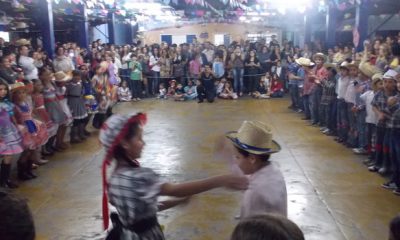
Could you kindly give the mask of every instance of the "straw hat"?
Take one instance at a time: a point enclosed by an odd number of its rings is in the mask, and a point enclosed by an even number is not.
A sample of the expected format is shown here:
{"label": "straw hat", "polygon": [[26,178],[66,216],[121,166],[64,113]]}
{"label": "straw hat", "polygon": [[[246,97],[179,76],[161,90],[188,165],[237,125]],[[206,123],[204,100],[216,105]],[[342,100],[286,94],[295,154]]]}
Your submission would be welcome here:
{"label": "straw hat", "polygon": [[310,59],[301,57],[301,58],[296,59],[295,62],[300,65],[302,66],[309,67],[316,65],[312,62],[311,61]]}
{"label": "straw hat", "polygon": [[59,71],[54,74],[55,80],[55,82],[66,82],[70,80],[71,78],[71,77],[67,75],[67,74],[62,71]]}
{"label": "straw hat", "polygon": [[380,71],[380,69],[379,69],[373,65],[368,62],[362,62],[359,66],[359,71],[370,78],[377,73],[381,72]]}
{"label": "straw hat", "polygon": [[377,73],[373,75],[372,78],[372,84],[375,85],[380,81],[383,79],[383,74],[381,73]]}
{"label": "straw hat", "polygon": [[320,53],[315,53],[312,58],[314,62],[316,58],[321,58],[323,61],[324,63],[326,61],[326,57],[323,53],[319,52]]}
{"label": "straw hat", "polygon": [[398,74],[395,70],[390,69],[383,75],[383,79],[391,79],[396,80],[396,78]]}
{"label": "straw hat", "polygon": [[16,82],[16,83],[9,85],[10,92],[13,92],[17,90],[24,89],[26,88],[25,84],[21,82]]}
{"label": "straw hat", "polygon": [[17,47],[22,46],[29,45],[31,44],[30,41],[24,38],[22,38],[20,39],[15,42],[16,46],[19,46]]}
{"label": "straw hat", "polygon": [[340,64],[339,69],[343,68],[348,70],[349,69],[348,65],[350,64],[346,61],[344,61]]}
{"label": "straw hat", "polygon": [[349,69],[353,67],[358,69],[360,63],[356,61],[353,61],[347,64],[347,68]]}
{"label": "straw hat", "polygon": [[336,69],[337,67],[337,65],[333,63],[325,63],[324,66],[326,69],[331,68]]}
{"label": "straw hat", "polygon": [[257,121],[244,121],[238,131],[235,131],[227,133],[226,137],[231,140],[233,144],[237,147],[246,151],[250,153],[258,155],[275,153],[280,151],[281,149],[280,145],[272,139],[272,133],[271,128],[267,125],[261,122]]}

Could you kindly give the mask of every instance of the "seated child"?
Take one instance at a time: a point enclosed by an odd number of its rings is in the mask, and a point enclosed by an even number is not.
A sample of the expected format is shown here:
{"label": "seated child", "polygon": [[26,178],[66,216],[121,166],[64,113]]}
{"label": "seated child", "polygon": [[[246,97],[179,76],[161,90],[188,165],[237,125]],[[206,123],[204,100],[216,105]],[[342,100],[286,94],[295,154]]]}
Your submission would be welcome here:
{"label": "seated child", "polygon": [[164,83],[160,83],[159,88],[159,94],[157,98],[160,99],[166,99],[167,97],[167,89],[165,87]]}
{"label": "seated child", "polygon": [[234,147],[234,157],[237,164],[241,171],[246,175],[250,175],[248,188],[244,193],[243,199],[241,205],[241,220],[259,214],[278,214],[287,217],[287,195],[284,177],[279,169],[274,163],[270,161],[271,154],[281,151],[280,145],[272,139],[272,132],[270,126],[258,121],[244,121],[238,131],[229,132],[225,135],[232,143]]}
{"label": "seated child", "polygon": [[284,91],[282,83],[279,80],[276,74],[272,79],[270,90],[270,97],[275,98],[282,98],[284,94]]}
{"label": "seated child", "polygon": [[197,80],[196,81],[196,91],[197,93],[198,103],[202,103],[206,97],[206,94],[204,86],[202,84],[201,80],[199,79]]}
{"label": "seated child", "polygon": [[118,100],[122,102],[126,102],[131,101],[131,92],[126,81],[123,81],[121,86],[119,87],[118,88]]}
{"label": "seated child", "polygon": [[252,93],[254,98],[263,99],[267,99],[271,97],[267,94],[267,86],[266,88],[264,79],[261,79],[256,87],[256,91]]}
{"label": "seated child", "polygon": [[184,100],[192,100],[196,98],[197,97],[196,86],[194,85],[192,80],[190,80],[189,79],[188,84],[184,89]]}
{"label": "seated child", "polygon": [[175,101],[184,101],[184,92],[183,85],[179,83],[178,83],[176,88],[175,91],[175,95],[173,96]]}
{"label": "seated child", "polygon": [[227,82],[226,78],[222,78],[218,83],[216,86],[216,92],[218,98],[219,96],[222,92],[223,92],[226,81]]}
{"label": "seated child", "polygon": [[169,85],[168,90],[166,96],[169,97],[173,97],[175,95],[176,87],[176,80],[171,80],[169,83],[170,87]]}
{"label": "seated child", "polygon": [[226,99],[237,99],[238,97],[236,93],[235,93],[231,84],[228,80],[224,85],[224,87],[222,91],[219,96],[219,98]]}

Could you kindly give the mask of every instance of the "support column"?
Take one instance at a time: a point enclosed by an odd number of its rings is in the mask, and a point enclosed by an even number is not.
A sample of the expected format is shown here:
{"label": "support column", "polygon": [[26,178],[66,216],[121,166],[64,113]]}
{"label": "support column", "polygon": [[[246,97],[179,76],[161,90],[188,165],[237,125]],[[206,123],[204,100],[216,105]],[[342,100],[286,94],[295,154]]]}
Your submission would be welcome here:
{"label": "support column", "polygon": [[370,6],[363,2],[362,3],[358,5],[356,9],[355,24],[355,28],[353,32],[353,41],[356,46],[357,51],[360,52],[363,50],[363,42],[367,39],[368,33],[368,20],[370,12]]}
{"label": "support column", "polygon": [[325,37],[326,47],[328,48],[332,48],[335,46],[336,42],[336,37],[337,17],[337,9],[333,6],[329,6],[328,11],[326,17],[326,32]]}
{"label": "support column", "polygon": [[305,39],[304,37],[305,44],[309,44],[311,42],[312,32],[312,16],[310,12],[309,12],[305,15],[304,19],[305,33],[304,32]]}
{"label": "support column", "polygon": [[111,12],[109,12],[108,15],[108,43],[111,44],[115,44],[115,14]]}
{"label": "support column", "polygon": [[47,52],[49,57],[53,58],[55,47],[54,25],[53,21],[52,0],[39,0],[38,3],[38,11],[37,22],[42,34],[43,49]]}
{"label": "support column", "polygon": [[85,4],[81,4],[80,3],[79,8],[81,14],[81,18],[79,19],[78,28],[78,45],[83,48],[88,48],[89,44],[89,26],[87,14],[87,10]]}

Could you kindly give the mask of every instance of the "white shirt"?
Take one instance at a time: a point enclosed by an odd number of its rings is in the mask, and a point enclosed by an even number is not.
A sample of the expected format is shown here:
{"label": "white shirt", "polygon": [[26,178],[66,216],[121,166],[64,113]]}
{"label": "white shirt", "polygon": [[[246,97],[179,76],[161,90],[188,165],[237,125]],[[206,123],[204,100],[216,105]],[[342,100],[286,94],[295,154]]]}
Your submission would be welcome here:
{"label": "white shirt", "polygon": [[378,115],[373,111],[373,107],[371,104],[372,101],[375,95],[375,93],[371,90],[369,90],[361,95],[360,98],[365,102],[366,108],[366,114],[367,112],[366,119],[366,123],[368,123],[376,125],[378,122]]}
{"label": "white shirt", "polygon": [[126,54],[126,55],[122,57],[122,61],[123,63],[121,67],[123,69],[128,69],[128,63],[127,63],[131,58],[131,53],[130,53]]}
{"label": "white shirt", "polygon": [[340,77],[338,80],[338,93],[337,98],[340,99],[344,99],[346,94],[347,88],[349,84],[350,80],[349,77]]}
{"label": "white shirt", "polygon": [[357,86],[353,85],[355,84],[353,83],[359,79],[351,79],[351,77],[348,86],[346,90],[346,93],[344,98],[346,103],[351,103],[356,104],[356,90]]}
{"label": "white shirt", "polygon": [[24,56],[20,56],[19,60],[19,64],[22,68],[25,76],[25,79],[28,80],[38,79],[38,70],[34,63],[34,59],[30,57]]}
{"label": "white shirt", "polygon": [[66,73],[70,72],[74,70],[75,70],[74,64],[73,63],[71,59],[71,58],[64,56],[60,57],[56,57],[53,62],[53,64],[55,72],[62,71]]}
{"label": "white shirt", "polygon": [[150,66],[152,66],[151,70],[156,72],[160,72],[160,65],[158,64],[157,63],[159,59],[158,57],[151,56],[149,60],[149,61]]}
{"label": "white shirt", "polygon": [[119,58],[115,57],[114,60],[114,64],[117,70],[121,68],[122,68],[122,64]]}
{"label": "white shirt", "polygon": [[272,213],[279,214],[287,218],[287,193],[284,178],[280,170],[271,162],[270,164],[257,171],[249,177],[249,187],[244,193],[243,199],[241,205],[241,219],[259,214],[266,213]]}
{"label": "white shirt", "polygon": [[203,52],[206,56],[207,60],[209,63],[213,62],[214,52],[214,50],[210,49],[207,49],[203,50]]}

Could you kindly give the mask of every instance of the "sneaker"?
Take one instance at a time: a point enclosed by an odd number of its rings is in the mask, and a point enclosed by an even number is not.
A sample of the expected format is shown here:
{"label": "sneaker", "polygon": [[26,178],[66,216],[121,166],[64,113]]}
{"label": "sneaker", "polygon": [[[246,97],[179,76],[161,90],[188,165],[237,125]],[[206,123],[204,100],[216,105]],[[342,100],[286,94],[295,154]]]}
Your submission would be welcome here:
{"label": "sneaker", "polygon": [[327,134],[330,132],[331,132],[329,128],[327,128],[323,131],[322,132],[322,133]]}
{"label": "sneaker", "polygon": [[353,152],[356,154],[361,154],[359,155],[363,154],[367,154],[368,153],[367,150],[366,150],[363,148],[357,148],[353,149]]}
{"label": "sneaker", "polygon": [[36,164],[40,166],[48,163],[49,161],[50,160],[40,159],[36,161],[35,160],[35,164]]}
{"label": "sneaker", "polygon": [[326,131],[328,128],[326,127],[321,127],[320,130],[322,132]]}
{"label": "sneaker", "polygon": [[379,174],[386,174],[388,171],[385,167],[381,167],[378,171]]}
{"label": "sneaker", "polygon": [[302,109],[299,109],[295,112],[300,113],[304,112],[303,111]]}
{"label": "sneaker", "polygon": [[374,165],[369,167],[368,166],[368,170],[371,172],[376,172],[380,169]]}
{"label": "sneaker", "polygon": [[400,187],[397,187],[397,188],[393,190],[393,193],[396,195],[400,196]]}
{"label": "sneaker", "polygon": [[384,183],[380,186],[385,189],[393,190],[397,188],[396,184],[392,181],[390,181],[385,183]]}

